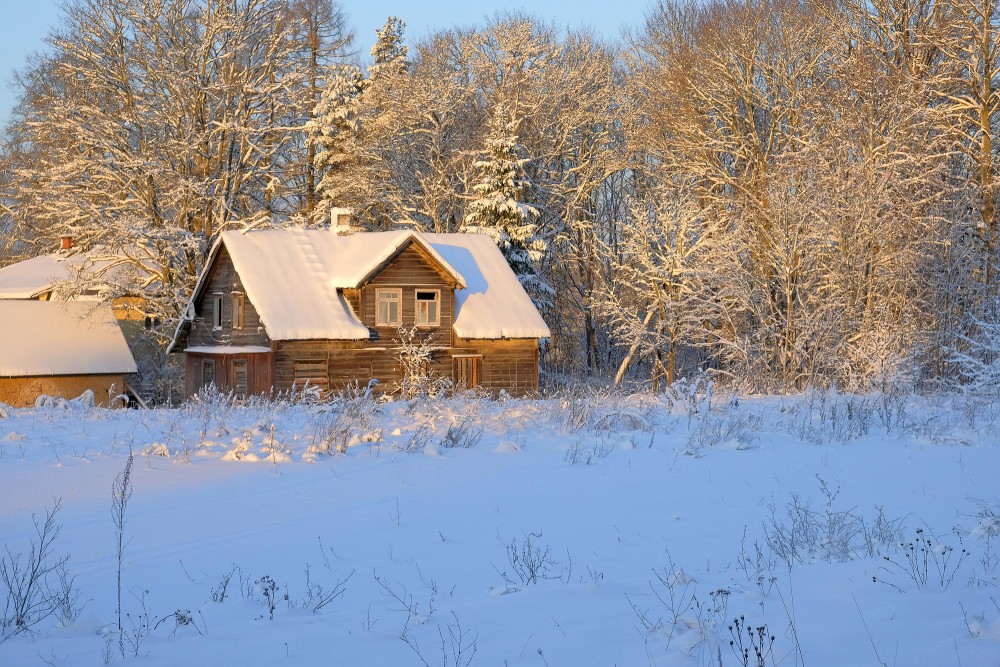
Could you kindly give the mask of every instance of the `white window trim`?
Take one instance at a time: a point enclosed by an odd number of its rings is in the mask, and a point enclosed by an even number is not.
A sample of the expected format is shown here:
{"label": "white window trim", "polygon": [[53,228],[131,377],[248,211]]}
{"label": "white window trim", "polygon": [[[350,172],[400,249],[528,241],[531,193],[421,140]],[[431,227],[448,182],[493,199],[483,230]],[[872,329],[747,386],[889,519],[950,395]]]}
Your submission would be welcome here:
{"label": "white window trim", "polygon": [[[441,304],[442,302],[440,289],[426,289],[416,288],[414,294],[414,322],[415,326],[428,328],[440,326],[441,318]],[[419,323],[419,305],[421,301],[416,297],[420,293],[435,293],[435,298],[433,302],[437,305],[435,321],[424,323]]]}
{"label": "white window trim", "polygon": [[[397,327],[402,326],[402,288],[376,288],[375,293],[375,323],[377,327]],[[380,317],[380,306],[382,294],[387,295],[394,295],[397,306],[397,313],[398,321],[394,322],[382,321]]]}

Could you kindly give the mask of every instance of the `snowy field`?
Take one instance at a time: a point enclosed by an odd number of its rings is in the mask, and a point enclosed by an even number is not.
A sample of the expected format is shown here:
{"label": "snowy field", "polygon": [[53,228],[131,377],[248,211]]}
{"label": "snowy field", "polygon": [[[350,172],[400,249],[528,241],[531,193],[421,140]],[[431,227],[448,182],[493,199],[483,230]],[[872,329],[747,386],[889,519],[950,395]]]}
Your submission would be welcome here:
{"label": "snowy field", "polygon": [[[214,399],[175,410],[111,411],[74,406],[3,411],[0,421],[0,531],[8,574],[25,565],[48,512],[60,501],[50,564],[64,554],[78,596],[21,634],[9,622],[0,633],[0,665],[97,665],[111,662],[150,665],[470,665],[510,666],[863,665],[1000,666],[1000,405],[950,397],[849,396],[815,393],[791,398],[609,396],[535,401],[459,399],[375,404],[363,397],[326,406],[270,404],[235,407]],[[112,489],[121,490],[130,450],[135,454],[124,505],[123,552],[120,570]],[[122,635],[116,611],[120,571]],[[53,571],[48,587],[63,589]]]}

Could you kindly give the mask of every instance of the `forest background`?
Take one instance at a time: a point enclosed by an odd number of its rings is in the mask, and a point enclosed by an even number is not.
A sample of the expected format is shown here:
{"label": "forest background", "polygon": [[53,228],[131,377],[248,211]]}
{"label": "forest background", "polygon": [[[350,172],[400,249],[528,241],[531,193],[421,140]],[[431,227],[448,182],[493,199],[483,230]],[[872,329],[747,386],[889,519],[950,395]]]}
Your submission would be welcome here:
{"label": "forest background", "polygon": [[998,378],[998,228],[996,202],[1000,18],[993,0],[763,0],[663,1],[650,6],[644,23],[614,41],[517,13],[497,14],[474,27],[440,30],[410,43],[402,20],[390,18],[381,29],[367,65],[360,65],[342,7],[320,0],[70,0],[47,45],[16,77],[18,97],[0,154],[0,265],[48,252],[69,235],[104,269],[59,286],[66,296],[81,292],[144,298],[159,345],[170,338],[212,242],[222,230],[328,225],[331,207],[351,207],[357,225],[374,231],[402,225],[433,232],[484,231],[494,236],[553,331],[542,360],[547,385],[584,377],[657,387],[702,373],[743,391],[794,391],[817,385],[860,392],[898,382],[989,384]]}

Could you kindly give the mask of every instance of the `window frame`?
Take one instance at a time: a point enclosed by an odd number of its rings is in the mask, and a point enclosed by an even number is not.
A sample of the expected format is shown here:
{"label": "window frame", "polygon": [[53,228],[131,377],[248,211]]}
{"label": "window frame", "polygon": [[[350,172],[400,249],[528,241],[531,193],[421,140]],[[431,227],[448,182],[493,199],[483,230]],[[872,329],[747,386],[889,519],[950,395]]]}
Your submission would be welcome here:
{"label": "window frame", "polygon": [[[416,288],[414,294],[414,324],[418,327],[439,327],[441,322],[441,289],[424,289]],[[433,303],[435,307],[435,317],[433,321],[421,322],[421,304]],[[433,294],[434,298],[429,300],[418,298],[421,293],[426,294]]]}
{"label": "window frame", "polygon": [[[375,327],[398,327],[402,326],[402,288],[376,288],[375,293]],[[387,310],[387,317],[384,321],[381,316],[381,306],[384,301],[390,304],[394,302],[396,305],[396,321],[392,321]]]}
{"label": "window frame", "polygon": [[[249,364],[247,359],[234,359],[230,361],[231,379],[231,389],[235,397],[240,398],[246,398],[249,393]],[[243,386],[241,392],[238,381],[238,366],[243,369]]]}
{"label": "window frame", "polygon": [[231,294],[232,317],[231,328],[234,330],[241,330],[245,328],[245,293],[234,290]]}
{"label": "window frame", "polygon": [[223,294],[219,293],[213,293],[211,296],[212,311],[211,316],[211,330],[221,330],[223,322]]}
{"label": "window frame", "polygon": [[214,359],[202,359],[201,370],[201,387],[204,388],[210,384],[217,386],[216,363]]}

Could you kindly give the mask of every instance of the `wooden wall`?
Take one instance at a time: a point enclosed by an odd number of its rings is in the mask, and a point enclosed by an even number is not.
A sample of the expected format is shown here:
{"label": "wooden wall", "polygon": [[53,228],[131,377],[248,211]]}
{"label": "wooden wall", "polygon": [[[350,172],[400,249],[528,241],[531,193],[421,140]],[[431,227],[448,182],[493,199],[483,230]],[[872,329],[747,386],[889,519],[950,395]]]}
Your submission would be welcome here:
{"label": "wooden wall", "polygon": [[[379,380],[377,392],[394,393],[398,389],[403,378],[396,345],[383,346],[370,342],[316,341],[277,341],[275,345],[274,388],[278,391],[285,391],[291,388],[295,379],[295,363],[327,364],[327,391],[338,392],[356,382],[363,387],[372,379]],[[429,369],[431,377],[453,378],[454,356],[482,355],[480,387],[495,394],[503,390],[514,396],[533,395],[538,389],[538,339],[518,339],[514,340],[460,340],[458,346],[436,350]]]}
{"label": "wooden wall", "polygon": [[523,396],[537,393],[539,384],[539,339],[516,339],[496,340],[462,339],[456,337],[454,348],[450,352],[454,354],[482,354],[482,374],[479,386],[493,393],[497,393],[502,389],[514,396]]}
{"label": "wooden wall", "polygon": [[[195,305],[197,317],[191,325],[188,333],[187,346],[191,347],[221,345],[240,345],[270,346],[270,340],[264,331],[257,310],[248,297],[244,297],[244,327],[240,329],[233,329],[232,294],[236,292],[245,293],[242,282],[236,271],[228,251],[223,246],[219,251],[203,291]],[[221,329],[212,329],[213,306],[211,301],[215,295],[221,295],[223,312]]]}
{"label": "wooden wall", "polygon": [[247,361],[247,394],[269,394],[275,385],[273,378],[273,353],[209,354],[188,352],[185,356],[185,388],[186,396],[192,396],[202,388],[203,370],[203,362],[207,360],[215,362],[215,385],[222,392],[235,390],[232,369],[232,361]]}
{"label": "wooden wall", "polygon": [[351,306],[371,332],[371,340],[386,345],[398,340],[399,335],[396,327],[376,327],[376,290],[382,288],[400,288],[402,292],[401,310],[402,326],[410,330],[415,324],[416,291],[421,290],[440,290],[440,326],[421,329],[431,336],[432,344],[441,347],[447,347],[451,344],[454,315],[454,281],[436,268],[436,263],[418,246],[411,244],[359,291],[356,303]]}

